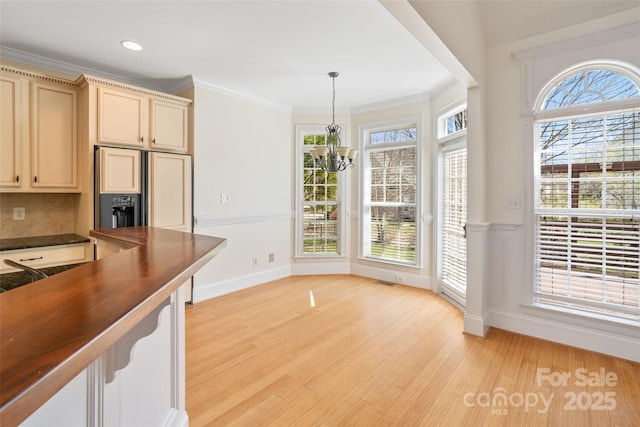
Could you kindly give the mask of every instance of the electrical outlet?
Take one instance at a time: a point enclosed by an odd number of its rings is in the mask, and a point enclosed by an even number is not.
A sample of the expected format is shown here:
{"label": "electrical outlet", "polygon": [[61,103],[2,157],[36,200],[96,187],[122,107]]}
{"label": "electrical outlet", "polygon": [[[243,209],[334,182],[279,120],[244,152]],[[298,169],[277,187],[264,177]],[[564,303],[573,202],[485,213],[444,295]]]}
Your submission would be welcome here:
{"label": "electrical outlet", "polygon": [[257,257],[253,257],[252,260],[252,265],[255,266],[258,264],[258,259]]}
{"label": "electrical outlet", "polygon": [[24,207],[14,207],[13,210],[13,220],[25,220],[25,216],[26,216]]}
{"label": "electrical outlet", "polygon": [[517,210],[521,209],[521,201],[520,197],[514,197],[510,198],[505,199],[505,207],[508,209],[513,209]]}
{"label": "electrical outlet", "polygon": [[405,280],[404,276],[400,275],[396,274],[398,275],[395,275],[395,282],[398,283],[404,283],[405,281]]}
{"label": "electrical outlet", "polygon": [[230,203],[230,198],[232,197],[228,194],[226,194],[222,193],[220,198],[221,202],[221,204],[226,204]]}
{"label": "electrical outlet", "polygon": [[275,260],[275,254],[273,253],[269,253],[268,256],[268,261],[269,263],[273,263]]}

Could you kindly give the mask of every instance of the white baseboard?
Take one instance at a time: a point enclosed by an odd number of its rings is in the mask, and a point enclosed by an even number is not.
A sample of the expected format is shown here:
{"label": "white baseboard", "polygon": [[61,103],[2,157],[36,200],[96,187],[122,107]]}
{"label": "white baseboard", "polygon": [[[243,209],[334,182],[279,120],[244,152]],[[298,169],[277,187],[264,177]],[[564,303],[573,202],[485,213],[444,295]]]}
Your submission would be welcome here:
{"label": "white baseboard", "polygon": [[356,264],[350,264],[342,262],[324,263],[304,262],[265,271],[254,274],[237,277],[217,282],[194,286],[193,293],[193,302],[195,303],[244,289],[263,284],[267,282],[294,275],[348,274],[353,274],[380,280],[431,290],[431,281],[429,277],[411,273]]}
{"label": "white baseboard", "polygon": [[640,363],[640,339],[635,339],[607,332],[583,328],[570,324],[533,317],[493,311],[489,313],[490,326],[513,332],[600,353]]}
{"label": "white baseboard", "polygon": [[424,276],[418,274],[387,268],[374,267],[367,265],[355,263],[351,265],[351,274],[353,274],[361,276],[410,286],[428,290],[432,290],[430,277]]}
{"label": "white baseboard", "polygon": [[344,261],[328,262],[308,262],[300,261],[302,262],[297,262],[292,265],[292,275],[312,275],[335,274],[351,274],[351,267],[349,263]]}
{"label": "white baseboard", "polygon": [[193,293],[193,302],[195,303],[248,288],[292,275],[291,266],[287,265],[282,267],[261,271],[253,274],[247,275],[212,283],[208,283],[203,285],[194,286]]}
{"label": "white baseboard", "polygon": [[484,337],[489,327],[487,320],[483,317],[474,315],[470,315],[465,312],[464,319],[464,332],[467,334]]}
{"label": "white baseboard", "polygon": [[187,414],[185,411],[181,411],[174,408],[171,408],[162,426],[163,427],[188,427],[189,423]]}

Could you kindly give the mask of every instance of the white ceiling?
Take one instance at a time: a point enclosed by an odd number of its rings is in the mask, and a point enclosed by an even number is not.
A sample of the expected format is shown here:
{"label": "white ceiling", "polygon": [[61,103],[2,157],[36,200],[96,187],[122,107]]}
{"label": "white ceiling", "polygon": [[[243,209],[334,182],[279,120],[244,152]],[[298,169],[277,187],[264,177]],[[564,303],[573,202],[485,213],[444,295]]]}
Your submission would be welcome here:
{"label": "white ceiling", "polygon": [[[326,74],[331,71],[341,72],[336,81],[336,109],[345,109],[425,94],[450,78],[451,74],[376,0],[223,1],[219,0],[183,1],[19,1],[1,0],[0,8],[0,55],[10,59],[19,59],[37,65],[50,64],[49,59],[55,59],[59,69],[79,69],[79,73],[98,74],[170,92],[189,75],[199,82],[300,111],[327,111],[331,102],[331,80]],[[566,24],[580,22],[637,5],[639,1],[515,1],[503,2],[482,0],[480,4],[487,45],[502,43],[553,29]],[[128,51],[120,46],[121,40],[135,40],[144,46],[141,52]],[[565,21],[538,19],[553,11],[565,13]]]}

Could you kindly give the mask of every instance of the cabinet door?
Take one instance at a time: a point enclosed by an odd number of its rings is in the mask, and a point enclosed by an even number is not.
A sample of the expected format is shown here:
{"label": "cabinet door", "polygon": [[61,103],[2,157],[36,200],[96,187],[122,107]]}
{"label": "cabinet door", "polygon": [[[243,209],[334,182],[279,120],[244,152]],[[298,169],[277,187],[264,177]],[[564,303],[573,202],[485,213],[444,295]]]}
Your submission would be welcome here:
{"label": "cabinet door", "polygon": [[150,120],[151,145],[152,149],[187,152],[187,128],[188,124],[187,119],[187,107],[185,106],[151,99],[150,104],[151,115]]}
{"label": "cabinet door", "polygon": [[0,75],[0,128],[0,188],[7,189],[19,189],[24,181],[24,174],[21,170],[22,166],[22,110],[21,79],[10,76]]}
{"label": "cabinet door", "polygon": [[149,167],[149,214],[151,226],[174,229],[191,233],[192,215],[192,188],[191,157],[187,155],[172,154],[168,153],[152,152],[150,156]]}
{"label": "cabinet door", "polygon": [[123,144],[140,147],[144,146],[144,138],[145,104],[143,98],[136,95],[104,88],[98,88],[98,142],[103,143],[108,143]]}
{"label": "cabinet door", "polygon": [[36,82],[32,82],[31,125],[31,185],[34,189],[45,188],[65,189],[70,190],[79,188],[77,160],[78,155],[77,138],[77,94],[76,89]]}
{"label": "cabinet door", "polygon": [[132,150],[102,147],[99,151],[100,169],[100,193],[125,194],[136,194],[141,193],[141,152],[137,150]]}

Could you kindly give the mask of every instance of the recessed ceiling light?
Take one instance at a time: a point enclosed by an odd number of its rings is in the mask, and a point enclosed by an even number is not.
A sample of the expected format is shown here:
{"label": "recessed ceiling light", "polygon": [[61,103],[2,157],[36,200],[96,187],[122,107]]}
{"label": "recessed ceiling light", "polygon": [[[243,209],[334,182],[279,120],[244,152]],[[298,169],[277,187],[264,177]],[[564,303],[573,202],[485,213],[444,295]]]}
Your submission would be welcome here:
{"label": "recessed ceiling light", "polygon": [[142,50],[142,46],[139,44],[133,41],[130,41],[126,40],[121,42],[121,45],[128,49],[135,51],[139,51]]}

